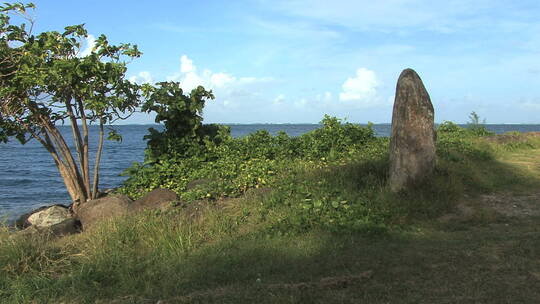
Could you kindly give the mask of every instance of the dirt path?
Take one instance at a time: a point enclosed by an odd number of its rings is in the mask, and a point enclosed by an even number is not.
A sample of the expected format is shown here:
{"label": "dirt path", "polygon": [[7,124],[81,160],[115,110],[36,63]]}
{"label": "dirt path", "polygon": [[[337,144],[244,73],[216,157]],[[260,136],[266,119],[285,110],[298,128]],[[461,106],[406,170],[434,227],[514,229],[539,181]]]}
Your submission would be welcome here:
{"label": "dirt path", "polygon": [[[494,218],[499,217],[520,218],[540,216],[540,189],[533,188],[522,191],[513,191],[505,190],[481,195],[477,197],[470,197],[466,196],[457,206],[455,212],[443,216],[438,220],[444,223],[457,220],[476,220],[480,217],[486,217]],[[509,154],[499,159],[500,162],[519,170],[532,178],[536,178],[540,179],[540,149],[532,149]]]}

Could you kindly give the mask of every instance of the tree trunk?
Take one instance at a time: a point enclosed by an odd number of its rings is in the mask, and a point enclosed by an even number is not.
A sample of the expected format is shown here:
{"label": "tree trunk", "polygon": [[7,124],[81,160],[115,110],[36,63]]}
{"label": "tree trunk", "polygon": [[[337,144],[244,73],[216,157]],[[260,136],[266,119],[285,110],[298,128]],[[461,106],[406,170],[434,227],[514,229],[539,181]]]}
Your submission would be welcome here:
{"label": "tree trunk", "polygon": [[100,125],[99,138],[98,149],[96,153],[96,157],[94,167],[93,189],[92,191],[91,198],[93,199],[97,198],[98,191],[99,177],[99,170],[101,157],[102,153],[104,137],[104,128],[103,121],[104,120],[100,119]]}
{"label": "tree trunk", "polygon": [[[53,141],[49,143],[59,152],[60,159],[57,166],[63,178],[71,198],[76,197],[82,203],[86,202],[89,198],[89,194],[87,190],[82,176],[72,155],[70,150],[63,137],[57,128],[49,123],[44,126],[46,130],[47,137],[51,136]],[[78,194],[71,193],[69,189],[74,189]]]}
{"label": "tree trunk", "polygon": [[[82,101],[78,98],[76,101],[79,109],[79,114],[81,119],[81,123],[83,132],[82,137],[82,146],[83,150],[82,153],[84,156],[84,160],[81,164],[80,168],[82,172],[84,180],[84,186],[86,190],[88,197],[93,199],[96,195],[92,193],[90,186],[91,180],[90,182],[89,149],[89,135],[88,124],[86,115]],[[80,131],[79,134],[80,137]]]}
{"label": "tree trunk", "polygon": [[62,163],[58,163],[57,167],[62,177],[67,190],[73,203],[80,202],[82,203],[86,201],[86,196],[85,198],[83,194],[84,192],[80,185],[78,184],[76,180],[73,179],[69,173],[67,168]]}
{"label": "tree trunk", "polygon": [[[84,165],[87,161],[87,154],[84,153],[84,145],[83,140],[81,137],[81,132],[79,127],[77,123],[77,119],[73,110],[71,103],[71,97],[67,95],[65,103],[68,115],[70,119],[71,125],[72,134],[77,154],[79,162],[79,166],[81,169],[82,177],[85,182],[90,177],[86,173],[84,169]],[[85,183],[86,192],[88,193],[90,192],[89,185],[87,188]]]}
{"label": "tree trunk", "polygon": [[73,174],[63,162],[59,155],[55,146],[49,135],[44,127],[43,127],[42,131],[43,137],[41,137],[30,128],[27,128],[31,135],[42,144],[51,155],[59,172],[61,175],[67,190],[73,202],[82,202],[87,200],[82,194],[84,194],[84,189],[81,188],[82,185],[77,181],[76,175]]}

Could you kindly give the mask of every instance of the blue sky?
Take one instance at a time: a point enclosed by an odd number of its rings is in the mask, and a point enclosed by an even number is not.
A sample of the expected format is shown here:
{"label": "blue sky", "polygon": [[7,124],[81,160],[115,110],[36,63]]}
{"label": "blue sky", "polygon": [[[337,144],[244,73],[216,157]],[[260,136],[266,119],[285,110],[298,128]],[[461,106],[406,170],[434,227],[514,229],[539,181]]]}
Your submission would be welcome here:
{"label": "blue sky", "polygon": [[[317,123],[326,113],[354,122],[390,123],[397,77],[404,68],[414,68],[423,80],[434,104],[436,121],[467,122],[470,111],[475,111],[489,123],[540,123],[540,0],[452,0],[440,1],[418,0],[397,0],[363,1],[329,0],[150,1],[68,1],[36,0],[36,32],[61,29],[67,25],[85,23],[90,34],[95,37],[104,34],[114,43],[126,42],[136,44],[143,53],[142,57],[129,64],[128,73],[131,79],[139,82],[173,80],[180,81],[187,90],[200,84],[214,91],[217,100],[208,102],[204,112],[205,122],[232,123]],[[129,123],[153,123],[152,117],[137,114]]]}

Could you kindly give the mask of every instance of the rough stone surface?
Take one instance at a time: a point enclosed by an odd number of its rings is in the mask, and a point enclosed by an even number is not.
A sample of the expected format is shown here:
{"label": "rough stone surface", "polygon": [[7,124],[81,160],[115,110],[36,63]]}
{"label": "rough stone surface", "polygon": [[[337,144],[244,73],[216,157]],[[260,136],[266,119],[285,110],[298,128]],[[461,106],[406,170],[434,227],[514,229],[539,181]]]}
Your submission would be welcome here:
{"label": "rough stone surface", "polygon": [[57,207],[63,209],[68,210],[68,207],[60,204],[49,206],[44,206],[31,211],[20,216],[15,222],[15,227],[19,229],[24,229],[32,225],[32,224],[29,220],[29,218],[33,215],[37,213],[39,213],[53,207]]}
{"label": "rough stone surface", "polygon": [[62,222],[67,219],[71,218],[71,213],[67,208],[60,206],[53,206],[40,211],[36,212],[29,216],[27,220],[31,225],[38,227],[48,227]]}
{"label": "rough stone surface", "polygon": [[434,126],[434,110],[429,95],[417,73],[411,69],[405,69],[398,78],[392,120],[392,130],[390,142],[390,161],[389,184],[392,191],[396,192],[419,182],[431,174],[435,166],[436,157],[435,148],[436,134]]}
{"label": "rough stone surface", "polygon": [[88,201],[77,206],[74,206],[74,211],[78,220],[82,223],[82,229],[86,230],[92,227],[96,222],[113,217],[125,215],[129,213],[132,202],[126,195],[110,195],[103,198]]}
{"label": "rough stone surface", "polygon": [[171,202],[178,200],[178,196],[172,191],[168,189],[163,189],[159,188],[161,189],[156,189],[150,192],[141,198],[133,202],[131,209],[132,213],[146,209],[156,209],[165,210],[169,206]]}
{"label": "rough stone surface", "polygon": [[48,232],[55,236],[61,236],[68,235],[80,232],[81,230],[81,225],[79,221],[74,218],[70,218],[49,227],[47,227]]}
{"label": "rough stone surface", "polygon": [[11,237],[31,237],[37,235],[45,236],[51,238],[60,237],[80,232],[80,222],[73,218],[68,218],[61,222],[50,226],[44,227],[35,226],[35,225],[30,226],[23,230],[14,233]]}

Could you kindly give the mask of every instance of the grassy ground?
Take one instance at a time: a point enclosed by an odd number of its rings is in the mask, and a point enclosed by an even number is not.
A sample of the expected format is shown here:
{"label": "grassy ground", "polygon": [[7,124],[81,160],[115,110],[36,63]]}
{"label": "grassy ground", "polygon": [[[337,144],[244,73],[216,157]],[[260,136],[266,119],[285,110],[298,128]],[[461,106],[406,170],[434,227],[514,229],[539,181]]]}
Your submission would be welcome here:
{"label": "grassy ground", "polygon": [[[435,176],[425,184],[405,193],[389,194],[384,185],[385,164],[374,161],[341,164],[317,169],[304,169],[291,180],[294,187],[306,187],[314,198],[337,188],[344,200],[352,201],[359,191],[372,202],[366,204],[376,220],[355,232],[339,230],[339,217],[331,217],[320,225],[309,225],[304,213],[298,213],[300,223],[283,223],[289,214],[296,214],[291,205],[275,203],[286,201],[288,188],[252,191],[240,198],[191,205],[164,213],[149,212],[132,217],[105,223],[97,230],[52,241],[38,237],[31,239],[8,238],[8,231],[0,232],[0,303],[157,303],[292,303],[540,303],[540,149],[537,140],[525,145],[510,146],[479,141],[475,144],[492,152],[494,158],[455,161],[455,154],[448,160],[440,159]],[[304,227],[289,231],[287,227]]]}

